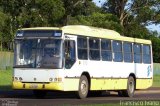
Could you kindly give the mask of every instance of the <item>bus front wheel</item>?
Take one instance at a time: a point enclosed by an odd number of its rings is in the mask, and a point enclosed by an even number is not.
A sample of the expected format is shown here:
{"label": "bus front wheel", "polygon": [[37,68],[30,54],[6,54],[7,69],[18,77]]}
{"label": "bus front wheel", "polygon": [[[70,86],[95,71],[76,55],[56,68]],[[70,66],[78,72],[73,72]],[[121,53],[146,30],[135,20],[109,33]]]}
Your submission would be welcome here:
{"label": "bus front wheel", "polygon": [[82,99],[87,97],[89,88],[88,80],[86,76],[84,75],[82,75],[79,82],[79,86],[77,94],[78,98]]}

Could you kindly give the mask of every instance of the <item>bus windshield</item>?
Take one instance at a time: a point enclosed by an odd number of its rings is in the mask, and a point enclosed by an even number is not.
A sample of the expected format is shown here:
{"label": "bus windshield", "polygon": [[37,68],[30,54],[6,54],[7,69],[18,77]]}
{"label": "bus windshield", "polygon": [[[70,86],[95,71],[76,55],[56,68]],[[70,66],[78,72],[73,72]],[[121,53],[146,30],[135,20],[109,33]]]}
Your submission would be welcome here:
{"label": "bus windshield", "polygon": [[15,67],[28,68],[50,68],[57,69],[62,68],[62,40],[58,39],[18,39],[16,40],[15,41],[15,49],[14,56],[15,54],[14,65]]}

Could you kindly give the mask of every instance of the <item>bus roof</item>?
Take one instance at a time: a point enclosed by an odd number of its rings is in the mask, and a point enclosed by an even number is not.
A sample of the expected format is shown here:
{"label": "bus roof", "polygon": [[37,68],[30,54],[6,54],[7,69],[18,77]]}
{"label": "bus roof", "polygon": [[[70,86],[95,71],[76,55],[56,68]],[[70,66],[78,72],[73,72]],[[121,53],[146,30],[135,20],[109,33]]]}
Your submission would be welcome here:
{"label": "bus roof", "polygon": [[105,36],[109,36],[107,35],[114,36],[121,36],[119,33],[113,30],[106,29],[93,27],[89,26],[79,25],[68,25],[70,26],[65,26],[61,28],[63,29],[65,33],[70,33],[83,35],[92,36],[98,37]]}
{"label": "bus roof", "polygon": [[147,44],[151,44],[151,41],[149,40],[135,38],[122,36],[117,32],[113,30],[106,29],[94,27],[81,25],[66,25],[68,26],[58,27],[42,27],[28,28],[18,29],[21,30],[62,30],[63,32],[63,33],[76,35],[80,35],[92,37],[104,38],[116,40],[119,40],[131,42],[142,43]]}

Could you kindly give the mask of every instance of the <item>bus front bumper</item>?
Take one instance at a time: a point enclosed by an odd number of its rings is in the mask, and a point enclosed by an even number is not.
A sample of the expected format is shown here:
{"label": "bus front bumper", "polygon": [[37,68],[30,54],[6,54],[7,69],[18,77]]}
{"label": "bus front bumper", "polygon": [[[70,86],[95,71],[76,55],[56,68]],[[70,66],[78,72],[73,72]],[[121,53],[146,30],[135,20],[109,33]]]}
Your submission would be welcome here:
{"label": "bus front bumper", "polygon": [[63,91],[64,90],[63,83],[61,82],[57,82],[43,83],[25,83],[18,81],[13,81],[12,86],[13,89],[26,89],[37,90],[35,89],[40,90],[56,90]]}

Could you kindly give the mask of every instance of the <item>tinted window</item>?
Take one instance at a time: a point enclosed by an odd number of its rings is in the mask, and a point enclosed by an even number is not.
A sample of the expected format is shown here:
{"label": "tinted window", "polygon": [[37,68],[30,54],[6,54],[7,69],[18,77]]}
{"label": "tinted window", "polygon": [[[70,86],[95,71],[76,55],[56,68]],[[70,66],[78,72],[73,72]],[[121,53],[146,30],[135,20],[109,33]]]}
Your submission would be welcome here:
{"label": "tinted window", "polygon": [[149,45],[143,45],[143,62],[146,63],[151,63],[151,50]]}
{"label": "tinted window", "polygon": [[124,62],[132,62],[133,61],[132,56],[132,43],[124,42],[123,44],[124,58]]}
{"label": "tinted window", "polygon": [[72,67],[76,60],[75,51],[75,41],[67,41],[66,39],[65,44],[65,68],[69,69],[70,68]]}
{"label": "tinted window", "polygon": [[99,49],[99,39],[94,38],[90,38],[89,41],[89,45],[90,49]]}
{"label": "tinted window", "polygon": [[101,42],[101,52],[102,60],[105,61],[111,61],[112,60],[112,56],[111,45],[111,41],[110,40],[106,40],[102,39]]}
{"label": "tinted window", "polygon": [[87,45],[87,38],[85,37],[78,37],[77,41],[78,49],[78,58],[80,59],[84,59],[84,60],[88,59]]}
{"label": "tinted window", "polygon": [[115,62],[119,62],[123,61],[122,47],[122,42],[120,41],[114,41],[112,42],[113,48],[113,55],[114,57],[113,58]]}
{"label": "tinted window", "polygon": [[89,54],[91,60],[100,60],[100,47],[99,42],[100,44],[99,39],[94,38],[90,38],[89,41],[89,45],[90,49]]}
{"label": "tinted window", "polygon": [[78,37],[78,48],[87,48],[87,38]]}
{"label": "tinted window", "polygon": [[102,39],[101,42],[101,46],[102,50],[111,50],[111,41],[110,40],[106,40]]}
{"label": "tinted window", "polygon": [[137,63],[141,63],[142,61],[142,55],[141,50],[142,52],[141,48],[141,44],[134,44],[134,49],[133,47],[134,51],[134,62]]}

